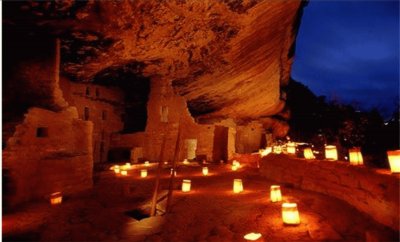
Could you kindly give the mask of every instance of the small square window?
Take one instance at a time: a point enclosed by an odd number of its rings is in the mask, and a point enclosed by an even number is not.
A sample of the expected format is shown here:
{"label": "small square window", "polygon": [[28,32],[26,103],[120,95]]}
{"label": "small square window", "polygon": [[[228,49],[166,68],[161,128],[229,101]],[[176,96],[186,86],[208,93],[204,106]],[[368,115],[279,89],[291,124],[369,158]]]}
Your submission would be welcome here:
{"label": "small square window", "polygon": [[106,120],[107,118],[107,113],[104,109],[102,112],[102,120]]}
{"label": "small square window", "polygon": [[99,98],[100,96],[100,92],[99,88],[96,88],[95,91],[96,97]]}
{"label": "small square window", "polygon": [[86,96],[89,96],[90,94],[90,88],[88,87],[86,87]]}
{"label": "small square window", "polygon": [[46,127],[38,127],[36,131],[36,137],[42,138],[44,137],[48,137],[48,128]]}

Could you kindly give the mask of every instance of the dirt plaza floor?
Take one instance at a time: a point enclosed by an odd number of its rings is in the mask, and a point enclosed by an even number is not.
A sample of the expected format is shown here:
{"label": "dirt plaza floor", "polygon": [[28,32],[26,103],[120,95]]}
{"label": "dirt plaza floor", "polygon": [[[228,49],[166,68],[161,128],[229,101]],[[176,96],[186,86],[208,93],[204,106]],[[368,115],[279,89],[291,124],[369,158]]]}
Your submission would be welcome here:
{"label": "dirt plaza floor", "polygon": [[[335,198],[294,188],[287,184],[280,184],[284,202],[297,202],[301,223],[296,226],[283,225],[281,214],[281,202],[272,203],[269,196],[270,186],[276,183],[261,176],[256,168],[244,167],[232,172],[230,165],[208,164],[209,174],[204,176],[200,165],[179,165],[175,181],[171,209],[166,215],[164,212],[170,171],[169,167],[163,167],[159,197],[158,216],[148,217],[154,188],[156,173],[156,166],[147,167],[149,175],[145,178],[140,178],[140,171],[143,167],[134,167],[128,171],[128,176],[121,176],[106,168],[94,173],[94,188],[77,195],[64,197],[61,205],[52,206],[46,201],[31,203],[3,215],[3,241],[244,241],[243,236],[252,232],[261,233],[262,237],[256,241],[374,241],[374,239],[385,238],[390,240],[396,236],[395,232],[371,219],[348,204]],[[233,193],[233,179],[242,179],[244,191],[238,194]],[[191,179],[191,191],[186,193],[181,192],[182,179]]]}

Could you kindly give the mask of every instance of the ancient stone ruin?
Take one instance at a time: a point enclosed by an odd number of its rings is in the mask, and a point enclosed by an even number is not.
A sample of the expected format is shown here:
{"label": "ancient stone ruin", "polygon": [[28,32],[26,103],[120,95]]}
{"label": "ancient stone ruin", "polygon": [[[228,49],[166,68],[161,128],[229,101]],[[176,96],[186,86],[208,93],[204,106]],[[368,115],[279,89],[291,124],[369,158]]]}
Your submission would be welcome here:
{"label": "ancient stone ruin", "polygon": [[[285,138],[289,129],[290,109],[286,104],[286,92],[295,51],[295,40],[305,3],[297,0],[283,1],[184,1],[158,1],[136,0],[132,1],[29,1],[3,2],[3,212],[3,240],[11,241],[243,241],[246,234],[253,232],[263,235],[256,241],[379,241],[395,238],[399,227],[399,176],[388,172],[379,172],[363,167],[355,167],[339,161],[306,160],[290,154],[269,154],[263,157],[261,149],[274,146],[279,138]],[[270,186],[280,184],[284,202],[297,202],[301,223],[293,226],[282,224],[280,203],[271,203],[269,198]],[[243,191],[238,194],[232,192],[233,179],[241,179]],[[190,179],[190,192],[181,191],[182,179]]]}

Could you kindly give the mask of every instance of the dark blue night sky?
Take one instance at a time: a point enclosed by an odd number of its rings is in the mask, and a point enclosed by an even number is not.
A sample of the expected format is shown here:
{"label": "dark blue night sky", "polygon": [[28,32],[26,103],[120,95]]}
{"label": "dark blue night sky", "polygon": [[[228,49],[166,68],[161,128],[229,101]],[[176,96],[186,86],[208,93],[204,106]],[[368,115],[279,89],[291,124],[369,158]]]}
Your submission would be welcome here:
{"label": "dark blue night sky", "polygon": [[311,0],[308,6],[304,8],[304,12],[296,44],[296,55],[292,70],[292,77],[306,85],[317,95],[325,95],[330,100],[335,99],[342,103],[357,103],[361,109],[376,107],[386,116],[393,112],[399,99],[399,1],[315,1]]}

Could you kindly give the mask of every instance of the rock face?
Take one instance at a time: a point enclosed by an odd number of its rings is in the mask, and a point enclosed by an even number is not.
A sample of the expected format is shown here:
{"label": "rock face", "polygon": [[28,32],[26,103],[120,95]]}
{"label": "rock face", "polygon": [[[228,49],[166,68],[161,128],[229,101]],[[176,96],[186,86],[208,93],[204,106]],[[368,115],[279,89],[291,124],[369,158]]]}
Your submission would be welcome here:
{"label": "rock face", "polygon": [[162,80],[171,80],[175,91],[186,99],[190,111],[193,116],[211,118],[220,117],[246,120],[278,114],[283,108],[285,103],[281,99],[280,87],[288,82],[293,53],[293,45],[301,12],[301,2],[296,0],[288,1],[260,1],[256,0],[214,1],[155,1],[139,0],[137,1],[94,1],[28,2],[6,3],[5,22],[14,25],[20,25],[56,36],[60,36],[62,40],[62,73],[78,81],[91,81],[100,76],[105,76],[123,70],[149,77],[162,76]]}

